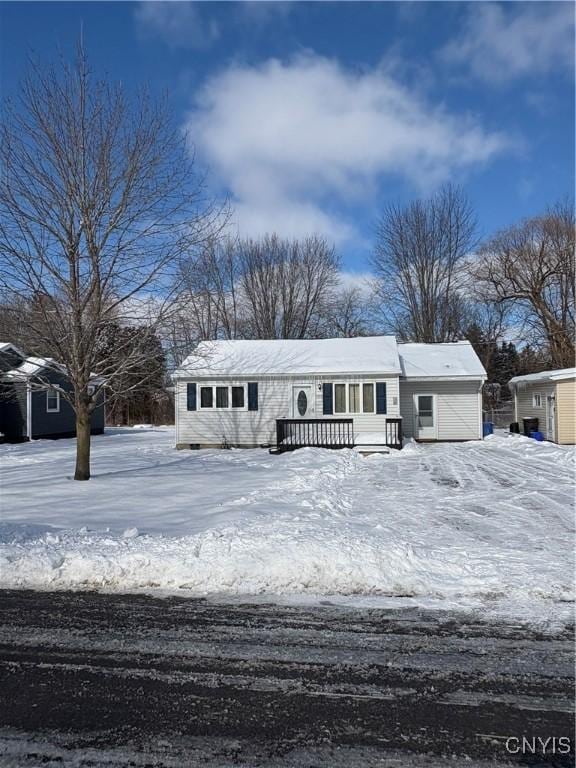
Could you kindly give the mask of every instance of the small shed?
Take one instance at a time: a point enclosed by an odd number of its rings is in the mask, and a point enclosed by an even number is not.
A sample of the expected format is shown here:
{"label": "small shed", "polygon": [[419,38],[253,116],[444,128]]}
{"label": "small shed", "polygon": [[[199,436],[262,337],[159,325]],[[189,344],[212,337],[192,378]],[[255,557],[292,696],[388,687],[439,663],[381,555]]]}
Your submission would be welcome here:
{"label": "small shed", "polygon": [[546,440],[560,444],[576,444],[576,368],[549,370],[512,378],[508,383],[514,397],[515,420],[519,423],[521,429],[525,419],[538,419],[538,429]]}

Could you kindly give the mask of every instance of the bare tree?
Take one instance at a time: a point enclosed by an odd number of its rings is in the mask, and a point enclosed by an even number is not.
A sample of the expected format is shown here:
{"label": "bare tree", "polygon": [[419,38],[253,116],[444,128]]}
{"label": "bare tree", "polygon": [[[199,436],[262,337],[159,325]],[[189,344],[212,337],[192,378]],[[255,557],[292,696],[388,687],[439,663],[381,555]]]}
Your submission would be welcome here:
{"label": "bare tree", "polygon": [[418,200],[405,206],[391,204],[386,207],[378,223],[376,245],[372,260],[375,277],[375,287],[385,325],[402,339],[420,342],[452,341],[459,338],[466,323],[466,301],[462,283],[464,261],[475,245],[475,221],[470,205],[459,188],[448,185],[427,200]]}
{"label": "bare tree", "polygon": [[484,367],[489,374],[491,370],[495,354],[499,345],[506,341],[509,332],[510,314],[511,309],[509,305],[490,302],[482,300],[468,302],[468,322],[464,335],[473,345]]}
{"label": "bare tree", "polygon": [[30,305],[28,301],[5,290],[0,290],[0,339],[3,341],[8,341],[30,354],[42,353],[44,350],[34,348],[34,339],[31,339],[27,333],[26,326],[21,323],[20,318],[30,311]]}
{"label": "bare tree", "polygon": [[239,254],[237,240],[229,237],[218,237],[210,239],[199,248],[185,254],[179,263],[179,275],[180,291],[175,300],[175,310],[163,327],[163,338],[168,354],[169,369],[177,366],[200,341],[220,338],[235,339],[249,335],[242,313],[241,290],[239,283]]}
{"label": "bare tree", "polygon": [[322,328],[324,336],[349,338],[369,335],[372,329],[371,320],[371,304],[366,292],[357,287],[353,286],[335,292],[322,312],[323,323]]}
{"label": "bare tree", "polygon": [[524,332],[534,344],[539,342],[548,348],[552,364],[556,367],[574,366],[575,348],[574,342],[575,324],[575,221],[573,204],[562,203],[547,211],[544,215],[532,218],[499,233],[482,247],[479,259],[470,266],[478,290],[486,299],[501,304],[511,304],[524,324]]}
{"label": "bare tree", "polygon": [[304,338],[318,335],[321,310],[337,283],[339,263],[334,249],[321,237],[311,236],[301,240],[283,240],[274,235],[268,235],[259,240],[244,240],[239,243],[240,281],[244,305],[252,337],[265,339],[282,338]]}
{"label": "bare tree", "polygon": [[211,239],[199,249],[183,259],[180,267],[185,308],[180,322],[187,322],[198,340],[212,339],[220,337],[234,340],[238,335],[240,321],[240,265],[238,241],[230,237]]}
{"label": "bare tree", "polygon": [[167,366],[169,370],[173,370],[180,365],[199,341],[218,338],[218,316],[214,313],[212,300],[209,294],[190,294],[185,289],[184,293],[174,299],[174,309],[166,319],[160,331],[161,337],[167,353]]}
{"label": "bare tree", "polygon": [[[128,381],[132,391],[143,383],[130,372],[147,369],[142,364],[146,351],[146,334],[139,334],[104,355],[102,340],[110,324],[146,326],[152,334],[174,307],[175,267],[183,251],[204,240],[213,229],[217,212],[203,200],[202,183],[195,173],[184,138],[174,126],[165,100],[155,103],[144,93],[130,100],[119,85],[96,80],[90,72],[84,52],[80,47],[73,65],[45,68],[33,64],[22,85],[19,104],[5,106],[0,142],[0,286],[17,302],[35,302],[35,311],[22,314],[20,320],[35,345],[64,364],[72,390],[62,392],[76,413],[77,449],[75,478],[82,481],[90,478],[90,417],[107,382],[111,393],[122,394],[121,381]],[[103,383],[91,386],[95,373]]]}
{"label": "bare tree", "polygon": [[302,338],[321,335],[325,309],[331,303],[338,276],[338,260],[333,249],[322,238],[312,237],[301,240],[283,240],[274,235],[268,235],[256,240],[231,238],[211,242],[199,251],[188,255],[181,266],[186,295],[185,309],[178,317],[183,336],[191,333],[199,339],[220,338]]}

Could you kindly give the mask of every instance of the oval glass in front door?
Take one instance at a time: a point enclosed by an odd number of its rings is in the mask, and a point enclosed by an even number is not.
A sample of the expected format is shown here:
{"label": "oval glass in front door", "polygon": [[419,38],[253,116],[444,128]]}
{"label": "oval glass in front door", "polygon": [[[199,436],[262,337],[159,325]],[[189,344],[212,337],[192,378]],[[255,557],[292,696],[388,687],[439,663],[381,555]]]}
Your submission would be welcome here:
{"label": "oval glass in front door", "polygon": [[291,410],[292,418],[297,419],[303,419],[312,417],[314,413],[314,388],[310,385],[302,384],[292,386],[292,405]]}

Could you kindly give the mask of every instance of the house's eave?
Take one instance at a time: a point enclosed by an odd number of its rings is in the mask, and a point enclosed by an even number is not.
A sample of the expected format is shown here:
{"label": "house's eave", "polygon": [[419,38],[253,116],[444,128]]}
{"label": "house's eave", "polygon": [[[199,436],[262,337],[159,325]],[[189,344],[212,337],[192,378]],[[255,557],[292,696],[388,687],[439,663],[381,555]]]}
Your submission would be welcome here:
{"label": "house's eave", "polygon": [[487,376],[478,374],[479,375],[467,375],[445,376],[401,376],[400,381],[413,382],[456,381],[486,381]]}
{"label": "house's eave", "polygon": [[10,350],[14,352],[24,359],[26,358],[25,353],[19,348],[15,345],[10,342],[0,342],[0,353],[3,352],[10,351]]}
{"label": "house's eave", "polygon": [[232,372],[226,373],[214,373],[199,370],[198,372],[191,371],[187,372],[174,373],[171,378],[175,381],[180,380],[195,380],[204,379],[208,380],[253,379],[273,378],[274,379],[297,379],[306,377],[313,378],[337,377],[374,378],[400,377],[401,370],[387,371],[325,371],[316,371],[285,373],[268,372],[236,373]]}
{"label": "house's eave", "polygon": [[[29,382],[39,378],[42,385],[42,377],[46,371],[58,373],[69,379],[68,372],[65,366],[50,358],[39,358],[29,357],[24,359],[21,367],[15,368],[0,375],[0,381],[16,381]],[[92,373],[89,380],[91,384],[98,385],[106,383],[106,377]],[[24,367],[27,363],[35,366],[35,368],[29,370]]]}
{"label": "house's eave", "polygon": [[552,384],[557,382],[576,378],[576,368],[561,369],[545,371],[514,377],[508,383],[508,387],[512,390],[516,387],[525,387],[531,385]]}
{"label": "house's eave", "polygon": [[204,371],[175,373],[172,377],[173,380],[197,380],[201,379],[212,380],[222,380],[255,378],[296,379],[304,377],[318,378],[333,377],[382,378],[398,376],[401,381],[412,382],[455,381],[486,381],[487,377],[485,374],[445,376],[402,376],[400,371],[376,371],[300,372],[291,373],[257,372],[236,374],[232,372],[228,373],[212,373]]}

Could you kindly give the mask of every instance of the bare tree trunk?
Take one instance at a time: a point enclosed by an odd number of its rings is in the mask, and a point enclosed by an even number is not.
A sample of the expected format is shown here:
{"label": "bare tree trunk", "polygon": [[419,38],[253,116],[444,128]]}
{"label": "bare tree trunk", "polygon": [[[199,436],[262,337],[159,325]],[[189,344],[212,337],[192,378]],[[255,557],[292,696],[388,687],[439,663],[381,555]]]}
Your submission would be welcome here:
{"label": "bare tree trunk", "polygon": [[87,408],[83,407],[78,407],[76,413],[77,450],[76,453],[76,463],[74,480],[90,480],[90,450],[91,446],[90,433],[90,415]]}

